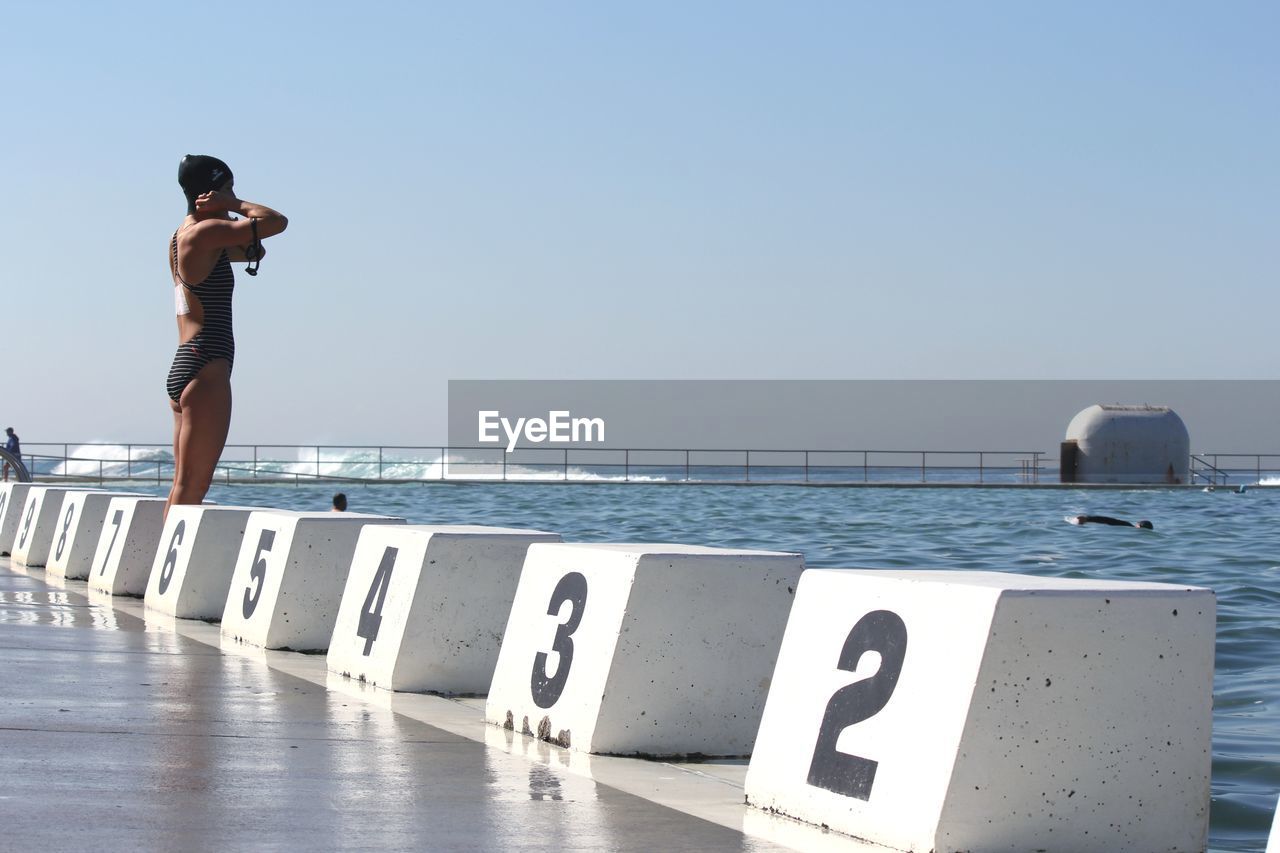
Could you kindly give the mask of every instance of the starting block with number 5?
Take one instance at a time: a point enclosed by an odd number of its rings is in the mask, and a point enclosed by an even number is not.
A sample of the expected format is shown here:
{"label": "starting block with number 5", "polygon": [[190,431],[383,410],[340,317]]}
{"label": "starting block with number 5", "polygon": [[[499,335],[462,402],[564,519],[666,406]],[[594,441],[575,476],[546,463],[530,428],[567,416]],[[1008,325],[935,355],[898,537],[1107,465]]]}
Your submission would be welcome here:
{"label": "starting block with number 5", "polygon": [[320,651],[328,648],[359,533],[366,524],[403,524],[403,518],[343,512],[292,512],[272,510],[252,512],[248,518],[222,614],[221,634],[225,638],[271,649],[291,649],[297,651]]}
{"label": "starting block with number 5", "polygon": [[749,754],[803,559],[799,554],[654,544],[537,544],[530,546],[505,633],[485,711],[486,720],[579,751],[611,754],[732,756]]}
{"label": "starting block with number 5", "polygon": [[785,635],[745,785],[748,803],[899,850],[1203,851],[1208,825],[1215,603],[1213,591],[1176,585],[1041,578],[989,572],[814,570],[804,573]]}
{"label": "starting block with number 5", "polygon": [[368,526],[361,532],[327,657],[329,670],[393,690],[463,694],[486,693],[489,687],[527,549],[532,543],[560,542],[560,535],[530,530],[475,526]]}

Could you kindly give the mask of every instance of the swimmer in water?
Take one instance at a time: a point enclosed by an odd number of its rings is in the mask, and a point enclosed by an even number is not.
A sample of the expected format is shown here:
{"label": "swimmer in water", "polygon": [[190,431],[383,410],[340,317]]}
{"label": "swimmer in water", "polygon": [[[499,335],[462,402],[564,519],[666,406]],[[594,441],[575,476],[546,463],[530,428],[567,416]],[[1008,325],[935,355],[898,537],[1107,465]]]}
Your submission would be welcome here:
{"label": "swimmer in water", "polygon": [[1095,515],[1078,515],[1065,518],[1069,524],[1080,525],[1094,523],[1112,526],[1121,526],[1145,529],[1154,529],[1152,522],[1145,520],[1132,522],[1107,516]]}

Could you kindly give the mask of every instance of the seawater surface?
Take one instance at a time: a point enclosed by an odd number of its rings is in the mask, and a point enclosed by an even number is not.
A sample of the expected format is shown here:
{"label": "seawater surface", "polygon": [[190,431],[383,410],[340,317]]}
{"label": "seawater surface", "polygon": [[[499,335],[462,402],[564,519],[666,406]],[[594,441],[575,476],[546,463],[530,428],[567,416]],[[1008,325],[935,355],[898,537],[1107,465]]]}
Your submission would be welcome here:
{"label": "seawater surface", "polygon": [[[1069,578],[1157,581],[1211,587],[1218,598],[1210,849],[1225,851],[1262,850],[1280,791],[1280,491],[1259,488],[1247,492],[1038,490],[1034,489],[830,488],[771,486],[495,483],[313,486],[215,486],[208,497],[218,502],[302,510],[327,510],[333,490],[347,492],[351,510],[404,516],[412,523],[465,523],[537,528],[560,533],[567,541],[666,542],[799,551],[812,567],[916,568],[1000,571]],[[1155,530],[1066,524],[1065,515],[1100,514],[1153,521]]]}

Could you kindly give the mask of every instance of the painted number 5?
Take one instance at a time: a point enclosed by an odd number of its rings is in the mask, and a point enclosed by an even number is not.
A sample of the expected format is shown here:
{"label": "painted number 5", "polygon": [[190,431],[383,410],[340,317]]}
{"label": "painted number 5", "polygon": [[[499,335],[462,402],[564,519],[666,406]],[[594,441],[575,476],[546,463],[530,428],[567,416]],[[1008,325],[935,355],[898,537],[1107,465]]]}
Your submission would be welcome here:
{"label": "painted number 5", "polygon": [[886,610],[877,610],[864,615],[849,632],[840,654],[837,667],[842,671],[855,672],[864,653],[875,651],[880,655],[880,664],[876,674],[840,688],[831,696],[825,711],[807,778],[808,784],[846,796],[869,801],[878,765],[877,761],[837,751],[836,745],[840,735],[847,727],[871,718],[884,708],[895,690],[904,660],[907,643],[906,625],[898,615]]}
{"label": "painted number 5", "polygon": [[270,552],[273,546],[276,532],[265,528],[261,532],[254,561],[249,574],[251,584],[245,588],[242,610],[244,618],[249,619],[255,611],[261,595],[266,573],[266,553]]}
{"label": "painted number 5", "polygon": [[587,594],[587,582],[585,576],[577,572],[570,572],[560,579],[552,594],[546,614],[556,617],[566,600],[572,607],[567,621],[558,626],[551,649],[559,655],[554,676],[547,676],[548,653],[539,651],[536,655],[531,678],[531,693],[536,706],[547,709],[555,705],[564,689],[573,659],[574,647],[572,636],[582,620]]}

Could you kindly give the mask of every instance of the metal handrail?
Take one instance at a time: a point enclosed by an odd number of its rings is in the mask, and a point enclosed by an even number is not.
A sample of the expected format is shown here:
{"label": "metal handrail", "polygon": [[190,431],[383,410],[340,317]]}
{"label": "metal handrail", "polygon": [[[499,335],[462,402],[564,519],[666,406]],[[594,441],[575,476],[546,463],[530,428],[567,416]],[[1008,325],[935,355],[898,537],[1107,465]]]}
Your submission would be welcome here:
{"label": "metal handrail", "polygon": [[[228,444],[215,472],[218,482],[396,482],[487,481],[580,482],[605,476],[613,480],[650,482],[657,473],[665,482],[720,483],[787,482],[829,484],[865,482],[1038,483],[1051,457],[1041,451],[969,450],[858,450],[820,449],[519,447],[513,455],[496,446],[335,445]],[[24,457],[33,476],[162,483],[172,478],[173,464],[168,444],[52,443],[26,442]],[[1224,484],[1242,472],[1280,475],[1280,454],[1200,453],[1191,455],[1192,481]],[[1230,464],[1235,460],[1248,460],[1247,468]],[[956,478],[963,471],[971,472],[968,479]],[[95,448],[110,448],[112,452],[94,453]]]}
{"label": "metal handrail", "polygon": [[[821,476],[847,472],[849,482],[871,480],[871,473],[919,472],[900,481],[926,482],[944,472],[974,470],[979,484],[997,472],[1014,472],[1026,482],[1037,482],[1044,454],[1038,451],[874,450],[800,449],[521,447],[509,455],[504,448],[488,446],[340,445],[228,444],[214,474],[217,481],[300,482],[309,481],[358,482],[423,482],[477,479],[492,480],[574,481],[571,471],[574,465],[605,473],[620,472],[624,481],[647,480],[644,473],[662,469],[674,482],[779,482],[777,472],[793,472],[795,482],[845,482]],[[45,476],[99,480],[153,480],[159,484],[172,477],[173,462],[167,445],[160,443],[27,443],[27,450],[58,448],[59,453],[27,453],[33,468]],[[95,448],[123,449],[123,458],[104,454],[87,455]],[[349,468],[376,465],[376,475],[351,474]],[[435,466],[437,471],[404,473],[400,466]],[[352,452],[369,452],[369,459],[349,459]],[[662,461],[644,461],[644,454],[664,456]],[[947,464],[957,457],[972,457],[963,464]],[[291,459],[270,451],[292,450]],[[1012,458],[1014,464],[998,465],[1001,457]],[[346,458],[330,458],[336,451]],[[698,455],[714,457],[699,461]]]}

